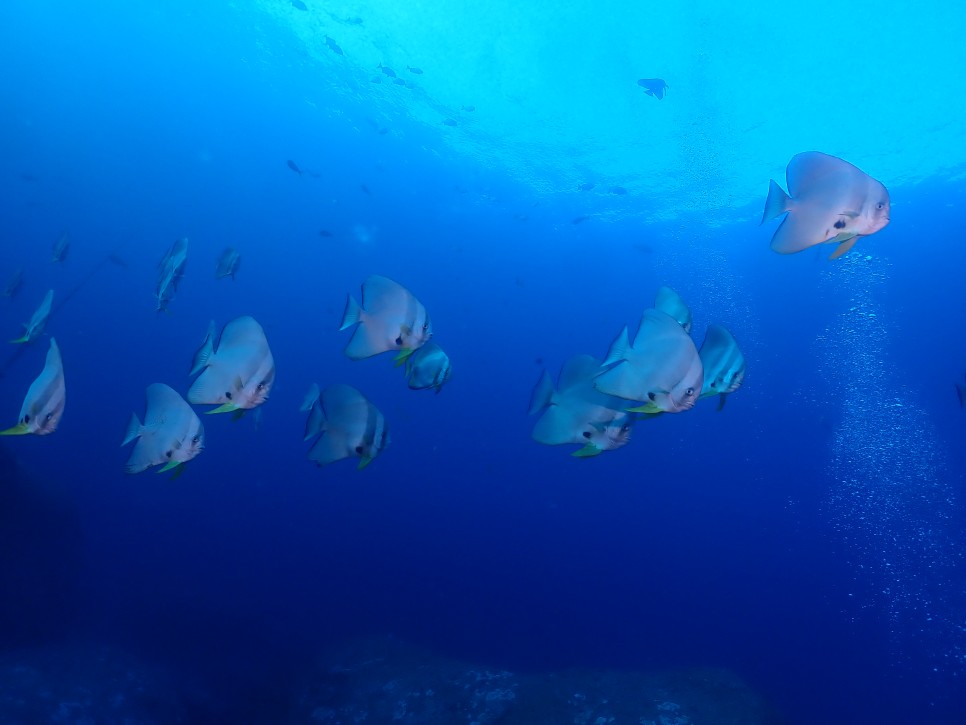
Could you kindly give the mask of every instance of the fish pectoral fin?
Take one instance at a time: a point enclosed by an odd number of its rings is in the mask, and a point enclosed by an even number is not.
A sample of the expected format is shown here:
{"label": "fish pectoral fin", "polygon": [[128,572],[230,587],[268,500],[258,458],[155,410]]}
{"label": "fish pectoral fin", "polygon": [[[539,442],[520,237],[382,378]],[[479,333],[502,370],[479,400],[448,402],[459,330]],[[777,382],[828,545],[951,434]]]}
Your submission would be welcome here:
{"label": "fish pectoral fin", "polygon": [[365,455],[360,457],[360,461],[357,467],[357,470],[362,470],[368,466],[372,462],[373,458],[372,456]]}
{"label": "fish pectoral fin", "polygon": [[582,458],[593,457],[598,455],[603,451],[592,443],[588,443],[582,448],[571,453],[571,456]]}
{"label": "fish pectoral fin", "polygon": [[182,465],[182,462],[173,460],[169,460],[165,465],[156,472],[159,473],[163,473],[178,467]]}
{"label": "fish pectoral fin", "polygon": [[217,414],[222,413],[233,412],[237,410],[237,406],[233,403],[224,403],[216,408],[205,412],[208,414]]}
{"label": "fish pectoral fin", "polygon": [[855,236],[841,242],[834,252],[830,255],[829,259],[832,260],[839,258],[851,250],[859,237]]}
{"label": "fish pectoral fin", "polygon": [[21,435],[29,434],[29,426],[25,423],[21,422],[14,426],[0,432],[0,436]]}
{"label": "fish pectoral fin", "polygon": [[401,349],[394,359],[394,363],[396,367],[403,365],[415,351],[413,348],[405,348]]}

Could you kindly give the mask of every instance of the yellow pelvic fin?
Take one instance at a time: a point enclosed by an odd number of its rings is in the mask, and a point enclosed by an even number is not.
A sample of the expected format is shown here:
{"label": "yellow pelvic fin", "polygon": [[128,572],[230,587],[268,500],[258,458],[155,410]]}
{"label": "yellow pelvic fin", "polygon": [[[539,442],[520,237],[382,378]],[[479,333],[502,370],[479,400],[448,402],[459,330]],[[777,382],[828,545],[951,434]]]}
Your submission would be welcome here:
{"label": "yellow pelvic fin", "polygon": [[233,403],[225,403],[218,407],[208,411],[206,411],[206,414],[215,414],[231,412],[238,410],[238,407]]}
{"label": "yellow pelvic fin", "polygon": [[21,435],[29,434],[29,426],[25,423],[22,422],[13,427],[0,431],[0,436]]}

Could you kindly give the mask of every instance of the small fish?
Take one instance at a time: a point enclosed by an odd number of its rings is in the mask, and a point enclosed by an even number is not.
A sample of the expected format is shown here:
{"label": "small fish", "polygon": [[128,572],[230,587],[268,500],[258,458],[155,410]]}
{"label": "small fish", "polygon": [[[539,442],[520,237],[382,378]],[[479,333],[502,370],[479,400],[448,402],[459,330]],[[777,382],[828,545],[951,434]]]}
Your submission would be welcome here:
{"label": "small fish", "polygon": [[204,448],[204,428],[197,415],[178,393],[165,384],[155,383],[148,386],[145,391],[146,405],[143,426],[135,413],[132,414],[122,446],[138,440],[125,467],[126,473],[135,474],[153,466],[162,465],[160,472],[176,469],[197,456]]}
{"label": "small fish", "polygon": [[456,120],[451,118],[447,118],[442,121],[443,124],[448,126],[453,127],[457,126],[457,122]]}
{"label": "small fish", "polygon": [[23,181],[32,182],[36,182],[40,181],[40,177],[36,175],[25,172],[20,173],[20,177]]}
{"label": "small fish", "polygon": [[17,269],[9,279],[4,289],[3,294],[4,297],[12,298],[15,297],[21,288],[23,283],[23,277],[24,271],[22,267]]}
{"label": "small fish", "polygon": [[418,349],[405,360],[405,371],[408,387],[415,390],[420,390],[432,388],[438,393],[451,377],[452,371],[450,360],[444,351],[435,343],[429,342]]}
{"label": "small fish", "polygon": [[288,168],[301,176],[304,175],[302,171],[295,161],[288,159],[286,162]]}
{"label": "small fish", "polygon": [[174,297],[185,270],[188,248],[188,238],[181,238],[175,242],[162,259],[159,265],[159,276],[155,294],[157,305],[156,310],[159,312],[167,310],[167,306]]}
{"label": "small fish", "polygon": [[745,359],[731,333],[724,327],[712,324],[708,328],[699,352],[704,371],[704,380],[700,396],[701,398],[719,395],[718,411],[724,407],[726,396],[736,391],[742,385],[745,375]]}
{"label": "small fish", "polygon": [[962,408],[966,407],[966,386],[955,382],[955,387],[960,407]]}
{"label": "small fish", "polygon": [[405,86],[408,84],[407,83],[403,78],[395,77],[392,80],[392,84]]}
{"label": "small fish", "polygon": [[371,82],[376,84],[380,84],[383,82],[381,76],[373,76],[370,80]]}
{"label": "small fish", "polygon": [[421,75],[423,74],[423,70],[421,68],[417,67],[407,66],[407,69],[412,73],[417,75]]}
{"label": "small fish", "polygon": [[52,262],[57,263],[62,262],[66,259],[70,246],[69,233],[65,230],[53,245],[52,250]]}
{"label": "small fish", "polygon": [[342,48],[337,44],[335,40],[326,35],[324,41],[327,47],[335,53],[341,56],[344,55]]}
{"label": "small fish", "polygon": [[659,310],[670,316],[679,322],[687,333],[690,333],[692,325],[692,316],[689,308],[680,296],[672,289],[666,286],[659,287],[659,289],[655,299],[654,308]]}
{"label": "small fish", "polygon": [[22,435],[27,434],[46,435],[55,431],[63,414],[65,403],[65,386],[63,365],[59,349],[54,338],[51,338],[44,367],[41,373],[30,385],[23,403],[17,425],[0,432],[0,435]]}
{"label": "small fish", "polygon": [[391,78],[396,78],[397,76],[394,70],[387,66],[385,66],[380,63],[377,68],[381,69],[382,73]]}
{"label": "small fish", "polygon": [[557,391],[548,372],[544,371],[531,396],[530,414],[543,412],[532,433],[533,440],[546,445],[577,443],[584,447],[571,454],[578,457],[588,457],[621,447],[630,441],[631,417],[624,409],[626,401],[600,392],[594,386],[593,380],[601,371],[601,362],[589,355],[577,355],[567,360],[560,371]]}
{"label": "small fish", "polygon": [[215,276],[217,280],[229,276],[234,280],[237,272],[240,266],[240,254],[234,247],[228,246],[221,254],[217,262]]}
{"label": "small fish", "polygon": [[355,360],[367,358],[388,351],[398,351],[398,359],[403,359],[428,341],[433,333],[431,320],[426,309],[410,291],[395,281],[379,275],[372,275],[362,284],[362,303],[361,307],[349,294],[339,330],[344,330],[353,325],[357,326],[344,352],[347,356]]}
{"label": "small fish", "polygon": [[187,400],[193,404],[208,404],[220,406],[206,413],[213,414],[248,410],[263,404],[268,398],[275,379],[275,363],[262,327],[250,315],[234,319],[224,326],[216,351],[214,344],[215,326],[211,323],[204,343],[195,355],[190,375],[201,373],[188,390]]}
{"label": "small fish", "polygon": [[610,192],[616,195],[622,196],[628,194],[627,190],[623,187],[619,186],[614,186],[610,188]]}
{"label": "small fish", "polygon": [[24,324],[25,332],[21,337],[10,341],[13,343],[28,343],[33,341],[43,333],[45,327],[51,311],[51,307],[53,296],[53,291],[51,288],[45,296],[41,304],[34,313],[29,322]]}
{"label": "small fish", "polygon": [[638,79],[637,84],[645,89],[645,93],[660,100],[665,96],[666,91],[669,87],[663,79],[653,78],[655,79]]}
{"label": "small fish", "polygon": [[585,182],[577,185],[577,190],[582,191],[589,191],[595,188],[596,184],[592,182]]}
{"label": "small fish", "polygon": [[291,5],[295,8],[301,11],[306,11],[309,9],[302,0],[291,0]]}
{"label": "small fish", "polygon": [[572,224],[578,225],[589,219],[590,217],[586,215],[581,215],[572,219]]}
{"label": "small fish", "polygon": [[771,181],[761,224],[788,212],[771,239],[771,249],[782,254],[791,254],[819,244],[830,243],[839,244],[829,259],[838,258],[850,250],[859,237],[873,234],[889,224],[891,205],[889,194],[884,185],[842,159],[819,152],[806,152],[795,155],[787,165],[786,176],[789,195],[775,182]]}
{"label": "small fish", "polygon": [[472,105],[462,105],[460,110],[466,112],[474,112],[476,109],[476,107]]}
{"label": "small fish", "polygon": [[367,195],[372,196],[371,192],[367,186],[367,185],[363,183],[363,184],[360,185],[360,190]]}
{"label": "small fish", "polygon": [[603,364],[605,370],[594,379],[594,386],[605,394],[643,403],[639,407],[627,408],[628,412],[656,413],[661,412],[682,412],[692,408],[701,391],[703,383],[703,367],[695,345],[683,327],[673,318],[661,311],[652,308],[645,310],[633,345],[629,343],[628,330],[626,326],[613,343]]}
{"label": "small fish", "polygon": [[325,229],[323,229],[319,231],[319,235],[324,238],[329,238],[333,236],[331,232]]}
{"label": "small fish", "polygon": [[361,470],[371,463],[389,444],[388,426],[382,413],[355,388],[342,384],[331,386],[320,393],[317,385],[313,384],[308,393],[301,409],[310,413],[306,424],[304,440],[320,436],[307,455],[321,467],[345,458],[358,457],[360,461],[357,468]]}

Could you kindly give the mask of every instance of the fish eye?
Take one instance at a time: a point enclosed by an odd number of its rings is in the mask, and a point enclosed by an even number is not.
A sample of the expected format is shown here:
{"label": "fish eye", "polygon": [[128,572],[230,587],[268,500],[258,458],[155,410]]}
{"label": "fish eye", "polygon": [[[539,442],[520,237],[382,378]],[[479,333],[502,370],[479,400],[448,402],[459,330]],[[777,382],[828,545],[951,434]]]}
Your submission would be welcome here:
{"label": "fish eye", "polygon": [[403,342],[402,337],[401,335],[396,338],[395,343],[397,346],[401,346]]}
{"label": "fish eye", "polygon": [[591,438],[591,434],[590,431],[584,431],[582,434],[585,439],[589,439]]}
{"label": "fish eye", "polygon": [[650,401],[654,401],[656,398],[656,397],[655,393],[651,392],[649,392],[648,395],[648,397]]}
{"label": "fish eye", "polygon": [[260,382],[259,384],[258,382],[256,389],[259,391],[261,391],[265,386],[264,382]]}
{"label": "fish eye", "polygon": [[49,422],[53,417],[53,413],[48,413],[45,417],[45,422]]}
{"label": "fish eye", "polygon": [[169,450],[165,452],[165,456],[170,459],[172,455],[172,451],[170,450]]}
{"label": "fish eye", "polygon": [[363,455],[364,449],[362,445],[360,445],[355,447],[355,453],[359,455]]}
{"label": "fish eye", "polygon": [[228,400],[231,400],[232,398],[232,394],[230,391],[226,391],[225,396]]}
{"label": "fish eye", "polygon": [[688,398],[694,394],[694,389],[689,387],[685,392],[685,394]]}
{"label": "fish eye", "polygon": [[876,206],[877,211],[878,210],[882,210],[885,206],[884,202],[878,202]]}
{"label": "fish eye", "polygon": [[31,419],[31,416],[28,414],[27,413],[24,417],[23,422],[25,423],[29,423]]}
{"label": "fish eye", "polygon": [[621,426],[620,431],[622,433],[627,433],[631,427],[627,424],[625,424]]}
{"label": "fish eye", "polygon": [[196,435],[192,440],[193,445],[194,444],[198,444],[200,441],[200,435]]}

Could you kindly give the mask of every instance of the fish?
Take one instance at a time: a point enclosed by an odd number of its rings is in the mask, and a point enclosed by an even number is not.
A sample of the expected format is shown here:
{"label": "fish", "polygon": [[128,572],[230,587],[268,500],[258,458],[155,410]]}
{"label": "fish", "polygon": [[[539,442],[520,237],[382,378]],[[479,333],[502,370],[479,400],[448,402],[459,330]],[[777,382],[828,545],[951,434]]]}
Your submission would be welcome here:
{"label": "fish", "polygon": [[53,291],[51,288],[45,296],[41,304],[31,317],[30,321],[24,324],[25,332],[21,337],[10,341],[15,344],[32,342],[43,333],[47,322],[50,315],[53,296]]}
{"label": "fish", "polygon": [[341,56],[344,55],[343,49],[339,46],[335,40],[328,36],[325,36],[324,41],[327,47],[335,53]]}
{"label": "fish", "polygon": [[385,66],[380,63],[377,68],[381,69],[382,73],[391,78],[396,78],[397,76],[394,70],[387,66]]}
{"label": "fish", "polygon": [[54,338],[51,338],[43,370],[29,387],[20,412],[18,424],[0,432],[0,436],[32,434],[37,435],[48,435],[56,430],[63,414],[65,405],[65,384],[63,364],[59,348]]}
{"label": "fish", "polygon": [[221,254],[217,262],[215,276],[217,280],[229,276],[234,280],[237,272],[240,266],[240,254],[234,247],[228,246]]}
{"label": "fish", "polygon": [[159,263],[159,276],[155,294],[157,304],[156,311],[167,311],[167,306],[174,297],[185,269],[188,249],[188,238],[181,238],[175,242]]}
{"label": "fish", "polygon": [[958,383],[954,383],[955,387],[959,404],[961,408],[966,407],[966,386]]}
{"label": "fish", "polygon": [[586,215],[582,215],[576,217],[572,219],[572,225],[578,225],[589,219],[590,217]]}
{"label": "fish", "polygon": [[242,316],[227,323],[223,329],[216,350],[214,345],[215,329],[214,322],[210,323],[205,341],[195,355],[189,376],[201,373],[188,390],[187,401],[193,404],[210,404],[219,406],[206,412],[212,414],[250,410],[264,403],[268,398],[274,382],[276,370],[274,360],[263,329],[259,323],[250,316]]}
{"label": "fish", "polygon": [[70,246],[69,233],[65,230],[53,245],[52,252],[52,262],[57,263],[62,262],[66,259]]}
{"label": "fish", "polygon": [[814,151],[796,154],[788,164],[786,170],[788,194],[771,179],[761,224],[785,213],[784,219],[772,237],[771,248],[780,254],[791,254],[819,244],[839,244],[829,259],[835,259],[847,253],[860,237],[875,234],[890,222],[891,204],[889,193],[885,186],[850,163],[834,156]]}
{"label": "fish", "polygon": [[726,396],[736,391],[742,385],[745,375],[745,359],[732,334],[725,327],[713,324],[708,326],[704,340],[699,351],[704,371],[704,378],[700,398],[719,395],[718,411],[724,407]]}
{"label": "fish", "polygon": [[627,190],[623,187],[619,186],[614,186],[610,188],[610,192],[616,195],[622,196],[628,194]]}
{"label": "fish", "polygon": [[592,182],[585,182],[578,185],[577,188],[578,191],[589,191],[595,188],[596,184]]}
{"label": "fish", "polygon": [[205,442],[204,427],[196,413],[175,390],[163,383],[152,383],[145,390],[146,406],[143,425],[134,412],[132,414],[122,446],[137,441],[124,469],[129,474],[139,473],[153,466],[161,465],[160,473],[175,469],[178,475],[185,463],[193,459],[203,451]]}
{"label": "fish", "polygon": [[412,73],[417,75],[421,75],[423,74],[423,70],[421,68],[417,67],[407,66],[407,70]]}
{"label": "fish", "polygon": [[397,77],[392,78],[392,83],[396,85],[407,86],[409,85],[405,79]]}
{"label": "fish", "polygon": [[425,344],[405,359],[405,374],[409,388],[415,390],[434,389],[437,395],[450,378],[452,373],[451,363],[447,355],[438,344],[431,342]]}
{"label": "fish", "polygon": [[319,235],[324,238],[329,238],[333,236],[331,232],[327,230],[323,229],[319,231]]}
{"label": "fish", "polygon": [[363,184],[360,185],[360,191],[361,191],[366,194],[366,195],[371,196],[372,194],[367,185],[363,183]]}
{"label": "fish", "polygon": [[302,11],[307,11],[308,8],[302,0],[291,0],[291,5],[295,8]]}
{"label": "fish", "polygon": [[395,281],[379,275],[372,275],[362,284],[362,306],[358,304],[352,296],[348,295],[340,330],[344,330],[353,325],[358,325],[345,349],[346,356],[355,360],[367,358],[388,351],[398,351],[397,361],[405,358],[428,341],[433,333],[431,319],[426,309],[410,291]]}
{"label": "fish", "polygon": [[693,341],[676,320],[665,313],[650,307],[644,312],[633,345],[629,343],[628,330],[626,326],[612,344],[603,364],[604,370],[594,380],[595,387],[603,393],[624,399],[643,402],[639,407],[627,408],[629,412],[655,413],[662,412],[682,412],[692,408],[700,393],[703,383],[703,366]]}
{"label": "fish", "polygon": [[462,105],[460,110],[466,112],[473,112],[476,110],[475,106],[471,105]]}
{"label": "fish", "polygon": [[624,446],[630,439],[632,419],[625,409],[626,401],[600,392],[594,386],[594,378],[601,372],[601,362],[589,355],[581,354],[568,359],[561,368],[558,380],[558,389],[555,390],[549,372],[544,371],[531,396],[529,414],[543,413],[532,431],[533,440],[546,445],[579,444],[583,447],[571,454],[577,457],[589,457]]}
{"label": "fish", "polygon": [[442,121],[443,124],[451,127],[455,127],[458,125],[456,120],[451,118],[447,118]]}
{"label": "fish", "polygon": [[358,390],[348,385],[339,384],[328,387],[319,394],[318,384],[312,384],[301,409],[309,412],[305,430],[304,441],[319,436],[309,452],[307,457],[321,467],[345,458],[356,457],[360,459],[357,469],[361,470],[370,464],[389,444],[389,429],[383,414]]}
{"label": "fish", "polygon": [[27,172],[21,172],[19,175],[23,181],[32,182],[40,182],[40,176]]}
{"label": "fish", "polygon": [[667,314],[679,322],[687,333],[690,333],[692,325],[692,318],[691,311],[681,297],[672,288],[665,286],[659,288],[655,299],[654,308],[659,310]]}
{"label": "fish", "polygon": [[637,84],[645,89],[645,93],[650,96],[662,100],[666,93],[666,91],[669,87],[663,79],[654,78],[652,79],[638,79]]}
{"label": "fish", "polygon": [[12,274],[4,288],[3,295],[5,297],[11,298],[15,297],[21,288],[23,283],[24,268],[19,268]]}
{"label": "fish", "polygon": [[299,166],[293,160],[289,159],[285,162],[289,169],[301,176],[303,175],[303,173]]}

